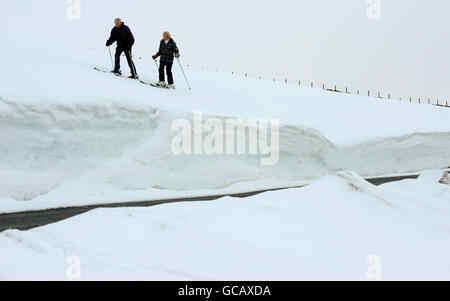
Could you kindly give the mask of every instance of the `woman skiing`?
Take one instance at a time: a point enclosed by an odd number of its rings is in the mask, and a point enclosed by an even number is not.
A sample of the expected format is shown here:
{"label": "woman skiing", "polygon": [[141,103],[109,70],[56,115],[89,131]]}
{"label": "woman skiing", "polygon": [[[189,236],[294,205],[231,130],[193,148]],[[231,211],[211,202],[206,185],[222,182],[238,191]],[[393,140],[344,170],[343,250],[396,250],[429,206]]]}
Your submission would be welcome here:
{"label": "woman skiing", "polygon": [[175,42],[171,37],[170,33],[166,31],[163,34],[163,40],[160,41],[159,51],[152,57],[155,61],[160,56],[159,77],[159,83],[156,84],[159,86],[164,87],[166,86],[165,79],[164,69],[166,69],[168,80],[168,88],[175,89],[172,72],[172,68],[174,60],[174,57],[179,58],[180,56],[179,51]]}

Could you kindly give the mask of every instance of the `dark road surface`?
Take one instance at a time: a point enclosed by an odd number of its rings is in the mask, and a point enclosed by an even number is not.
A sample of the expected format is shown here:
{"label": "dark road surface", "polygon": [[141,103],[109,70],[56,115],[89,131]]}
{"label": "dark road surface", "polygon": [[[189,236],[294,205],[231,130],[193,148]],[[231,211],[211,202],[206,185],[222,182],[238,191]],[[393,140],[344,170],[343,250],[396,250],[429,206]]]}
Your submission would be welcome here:
{"label": "dark road surface", "polygon": [[[170,200],[154,201],[137,202],[110,204],[97,205],[81,207],[75,207],[25,212],[6,214],[0,214],[0,232],[5,230],[12,229],[26,230],[53,223],[99,208],[135,207],[147,207],[171,203],[198,201],[212,201],[227,196],[243,198],[269,191],[281,190],[283,189],[269,189],[271,190],[256,191],[247,193],[224,195],[218,195],[206,197],[186,198],[174,199]],[[418,175],[408,175],[410,176],[405,176],[378,178],[367,179],[368,182],[378,186],[386,183],[408,179],[417,179]]]}

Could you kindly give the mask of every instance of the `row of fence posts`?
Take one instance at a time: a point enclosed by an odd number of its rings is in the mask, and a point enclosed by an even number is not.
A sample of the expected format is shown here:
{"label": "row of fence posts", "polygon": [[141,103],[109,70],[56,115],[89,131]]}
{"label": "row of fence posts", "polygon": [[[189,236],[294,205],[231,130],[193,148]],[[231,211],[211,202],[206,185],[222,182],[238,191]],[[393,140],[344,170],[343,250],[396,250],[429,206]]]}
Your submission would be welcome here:
{"label": "row of fence posts", "polygon": [[[438,100],[437,98],[436,103],[432,103],[430,98],[429,97],[426,103],[426,101],[424,102],[422,98],[418,98],[418,102],[419,104],[428,103],[429,105],[433,105],[443,107],[450,107],[448,103],[448,101],[443,102]],[[334,85],[334,89],[326,88],[325,84],[323,82],[322,87],[322,89],[327,91],[339,93],[353,94],[349,91],[348,87],[345,87],[345,91],[341,91],[337,89],[337,85]],[[381,92],[379,92],[378,91],[377,98],[381,99],[385,99],[382,96]],[[314,82],[309,82],[311,83],[306,86],[311,86],[309,87],[314,88],[315,87]],[[360,90],[356,90],[356,95],[361,95]],[[370,89],[369,91],[368,89],[367,96],[372,96]],[[387,94],[387,99],[392,99],[390,93]],[[298,85],[302,87],[302,81],[298,81]],[[412,103],[413,99],[412,97],[409,97],[409,102]],[[244,73],[245,77],[249,77],[248,73]],[[288,83],[288,79],[283,80],[286,84]],[[237,73],[233,72],[230,73],[233,75],[237,75]],[[257,77],[261,80],[263,80],[261,76]],[[276,82],[276,79],[274,77],[273,82]],[[218,68],[215,72],[219,72]],[[400,96],[399,100],[403,100]],[[203,70],[203,67],[200,68]],[[187,65],[188,67],[191,65]]]}

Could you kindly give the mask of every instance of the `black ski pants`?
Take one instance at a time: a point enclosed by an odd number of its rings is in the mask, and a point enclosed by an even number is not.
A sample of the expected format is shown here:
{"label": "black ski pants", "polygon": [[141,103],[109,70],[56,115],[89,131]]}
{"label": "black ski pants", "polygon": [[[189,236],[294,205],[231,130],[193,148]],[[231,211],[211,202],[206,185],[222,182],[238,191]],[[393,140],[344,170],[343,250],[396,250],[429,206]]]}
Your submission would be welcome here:
{"label": "black ski pants", "polygon": [[159,81],[161,82],[165,82],[165,78],[164,69],[166,69],[166,71],[168,79],[168,83],[169,85],[173,85],[174,83],[172,71],[173,62],[168,62],[162,61],[160,62],[159,71]]}
{"label": "black ski pants", "polygon": [[116,50],[115,59],[115,66],[114,71],[119,71],[120,69],[120,57],[123,52],[124,52],[130,69],[133,76],[137,76],[137,73],[136,68],[132,59],[132,48],[130,47],[117,46]]}

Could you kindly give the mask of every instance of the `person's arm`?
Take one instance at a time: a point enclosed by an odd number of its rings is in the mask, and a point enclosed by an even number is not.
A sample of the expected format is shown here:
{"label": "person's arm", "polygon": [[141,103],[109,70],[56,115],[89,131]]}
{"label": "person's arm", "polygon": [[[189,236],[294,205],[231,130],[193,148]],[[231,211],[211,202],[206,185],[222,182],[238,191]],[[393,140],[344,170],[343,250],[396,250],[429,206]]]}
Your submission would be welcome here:
{"label": "person's arm", "polygon": [[176,58],[180,57],[179,50],[175,41],[173,41],[173,51],[175,55]]}
{"label": "person's arm", "polygon": [[106,45],[107,46],[111,46],[115,41],[116,43],[116,39],[113,33],[114,32],[114,28],[113,30],[111,30],[110,38],[107,40]]}
{"label": "person's arm", "polygon": [[125,28],[126,32],[127,38],[129,42],[130,45],[133,46],[135,42],[134,35],[132,33],[130,28],[128,27]]}
{"label": "person's arm", "polygon": [[154,59],[154,60],[160,56],[161,56],[162,52],[161,51],[161,43],[158,51],[154,56],[151,57]]}

